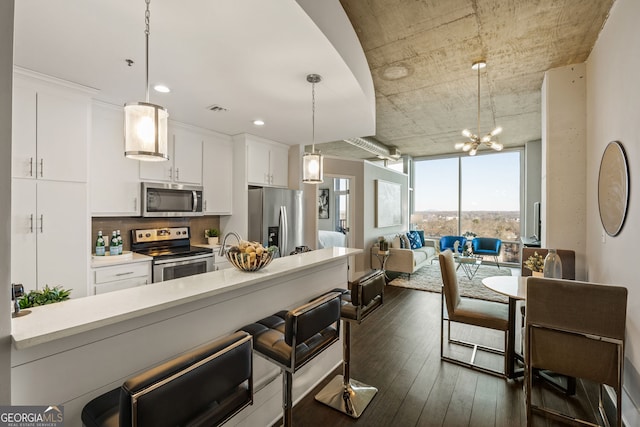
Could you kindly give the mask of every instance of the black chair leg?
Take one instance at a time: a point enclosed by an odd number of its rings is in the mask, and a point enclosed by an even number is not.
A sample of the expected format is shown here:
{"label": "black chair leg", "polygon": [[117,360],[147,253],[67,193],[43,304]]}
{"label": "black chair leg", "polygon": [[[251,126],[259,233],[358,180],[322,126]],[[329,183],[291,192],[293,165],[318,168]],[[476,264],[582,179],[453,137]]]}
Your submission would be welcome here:
{"label": "black chair leg", "polygon": [[288,427],[292,426],[292,411],[293,405],[292,400],[292,396],[293,374],[283,369],[283,423],[284,427]]}

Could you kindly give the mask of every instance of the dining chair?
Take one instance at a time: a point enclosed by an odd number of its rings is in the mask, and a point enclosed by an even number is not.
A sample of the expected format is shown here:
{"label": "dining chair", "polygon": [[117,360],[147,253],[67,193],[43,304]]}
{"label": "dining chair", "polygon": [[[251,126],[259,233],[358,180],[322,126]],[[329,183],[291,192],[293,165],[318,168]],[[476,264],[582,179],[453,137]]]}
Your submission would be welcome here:
{"label": "dining chair", "polygon": [[[551,385],[569,396],[575,395],[576,390],[576,379],[572,377],[559,376],[552,372],[546,371],[540,371],[536,370],[536,375],[541,377]],[[571,280],[575,280],[575,250],[557,249],[557,253],[560,257],[562,264],[562,279]],[[523,265],[525,261],[536,252],[544,259],[548,253],[549,248],[525,248],[522,249],[521,275],[525,277],[532,276],[532,272]],[[520,306],[522,317],[522,328],[525,328],[526,302]],[[524,332],[522,336],[524,340]]]}
{"label": "dining chair", "polygon": [[[509,321],[507,304],[465,297],[461,297],[459,292],[455,265],[453,254],[449,249],[439,254],[439,259],[443,284],[441,295],[441,316],[440,355],[442,360],[501,377],[506,377],[507,363],[506,351],[508,342],[508,331],[512,326]],[[504,349],[499,349],[451,338],[451,322],[476,326],[504,332]],[[447,320],[447,333],[448,343],[473,348],[470,363],[444,354],[444,324]],[[478,351],[482,351],[502,355],[504,359],[503,371],[499,371],[475,364],[475,358]],[[445,300],[447,316],[445,320]]]}
{"label": "dining chair", "polygon": [[[557,249],[557,253],[560,257],[562,264],[562,279],[575,280],[575,250]],[[523,265],[525,261],[536,252],[545,259],[549,249],[545,248],[528,248],[526,247],[522,249],[521,272],[521,276],[532,276],[532,272]]]}
{"label": "dining chair", "polygon": [[568,280],[531,277],[527,282],[527,298],[525,367],[527,426],[532,425],[532,411],[538,411],[552,418],[588,425],[592,424],[545,407],[532,404],[532,393],[534,369],[547,370],[573,377],[589,380],[599,384],[599,411],[608,426],[602,400],[603,384],[612,387],[616,393],[616,426],[622,426],[621,409],[627,294],[627,288]]}

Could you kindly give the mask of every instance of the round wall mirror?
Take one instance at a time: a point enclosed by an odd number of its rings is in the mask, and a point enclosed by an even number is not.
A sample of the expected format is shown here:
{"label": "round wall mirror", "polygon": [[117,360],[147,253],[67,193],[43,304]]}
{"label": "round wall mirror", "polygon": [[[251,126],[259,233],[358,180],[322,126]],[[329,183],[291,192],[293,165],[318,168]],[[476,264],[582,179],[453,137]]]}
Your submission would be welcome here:
{"label": "round wall mirror", "polygon": [[627,211],[629,190],[629,176],[626,155],[623,147],[621,143],[617,141],[612,141],[606,147],[601,160],[598,182],[598,199],[599,211],[602,224],[606,232],[611,236],[615,236],[620,233],[624,223]]}

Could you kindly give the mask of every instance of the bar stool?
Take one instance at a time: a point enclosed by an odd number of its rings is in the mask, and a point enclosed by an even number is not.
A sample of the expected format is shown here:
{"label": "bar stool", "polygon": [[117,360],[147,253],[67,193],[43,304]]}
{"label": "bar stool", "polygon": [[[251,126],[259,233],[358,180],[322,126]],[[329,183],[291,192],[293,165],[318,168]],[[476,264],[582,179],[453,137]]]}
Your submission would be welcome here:
{"label": "bar stool", "polygon": [[350,291],[344,291],[342,295],[341,318],[343,322],[343,375],[337,375],[315,396],[316,400],[354,418],[360,417],[377,392],[377,388],[362,383],[350,378],[351,322],[359,324],[371,314],[383,305],[383,296],[385,283],[384,270],[377,270],[362,277],[356,281],[349,283]]}
{"label": "bar stool", "polygon": [[303,366],[339,339],[340,303],[341,292],[330,292],[315,299],[308,303],[290,311],[281,311],[273,315],[243,327],[240,329],[252,335],[255,352],[280,367],[283,374],[283,425],[289,427],[292,423],[292,393],[293,373]]}
{"label": "bar stool", "polygon": [[92,400],[83,408],[81,418],[85,427],[111,427],[196,425],[217,426],[222,424],[247,406],[253,403],[253,369],[251,336],[244,332],[237,332],[229,336],[215,341],[148,370],[129,379],[121,386]]}

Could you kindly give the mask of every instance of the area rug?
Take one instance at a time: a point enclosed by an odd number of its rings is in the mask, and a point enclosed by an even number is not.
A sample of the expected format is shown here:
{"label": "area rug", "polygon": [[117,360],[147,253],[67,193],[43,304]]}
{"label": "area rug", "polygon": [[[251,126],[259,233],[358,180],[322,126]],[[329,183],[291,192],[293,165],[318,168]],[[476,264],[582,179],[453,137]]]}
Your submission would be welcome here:
{"label": "area rug", "polygon": [[[493,301],[508,303],[508,298],[493,291],[485,287],[481,282],[483,278],[494,276],[511,276],[511,270],[506,267],[499,268],[491,265],[481,265],[472,280],[468,279],[464,272],[460,268],[457,272],[458,285],[461,296]],[[439,264],[435,261],[433,264],[424,266],[415,273],[411,274],[410,280],[408,274],[402,274],[390,281],[389,285],[426,291],[440,293],[442,284],[442,279]]]}

